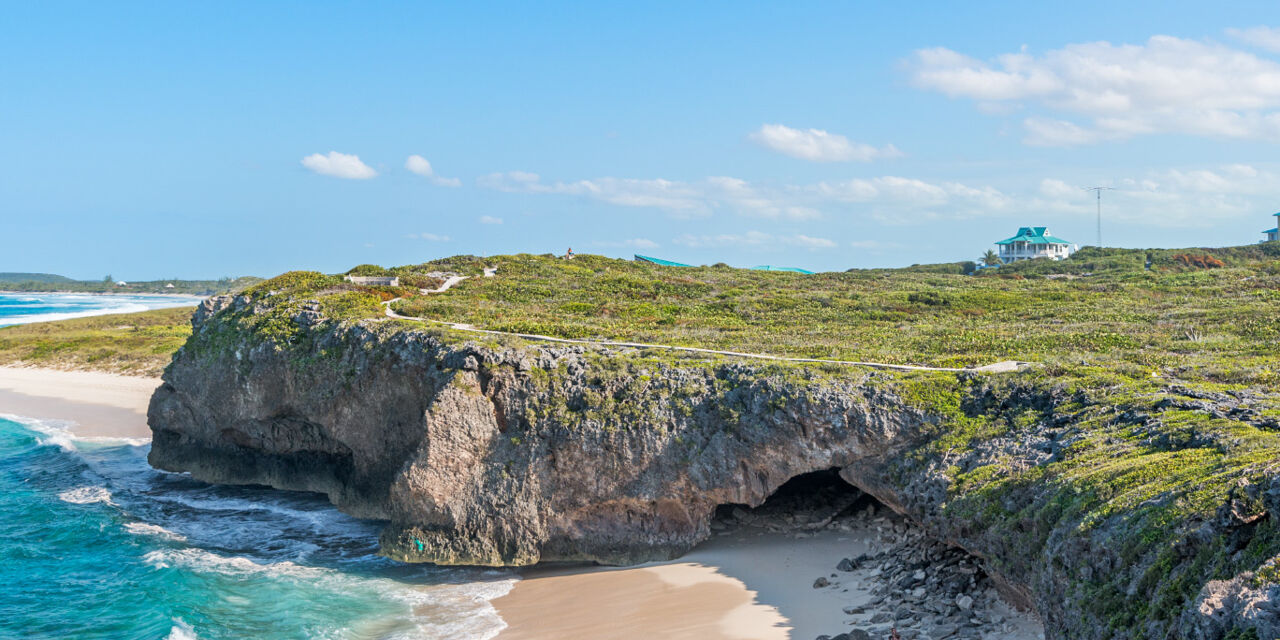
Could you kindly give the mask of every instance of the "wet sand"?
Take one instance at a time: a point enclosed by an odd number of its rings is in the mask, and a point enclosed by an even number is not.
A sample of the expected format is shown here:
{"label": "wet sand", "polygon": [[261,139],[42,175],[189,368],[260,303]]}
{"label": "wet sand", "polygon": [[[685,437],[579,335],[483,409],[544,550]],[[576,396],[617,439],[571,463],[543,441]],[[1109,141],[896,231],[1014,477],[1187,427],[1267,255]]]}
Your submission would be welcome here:
{"label": "wet sand", "polygon": [[31,418],[60,420],[75,423],[69,427],[77,435],[95,437],[114,437],[147,438],[151,435],[146,423],[146,410],[152,393],[160,383],[159,378],[143,378],[96,372],[66,371],[32,368],[0,367],[0,413]]}

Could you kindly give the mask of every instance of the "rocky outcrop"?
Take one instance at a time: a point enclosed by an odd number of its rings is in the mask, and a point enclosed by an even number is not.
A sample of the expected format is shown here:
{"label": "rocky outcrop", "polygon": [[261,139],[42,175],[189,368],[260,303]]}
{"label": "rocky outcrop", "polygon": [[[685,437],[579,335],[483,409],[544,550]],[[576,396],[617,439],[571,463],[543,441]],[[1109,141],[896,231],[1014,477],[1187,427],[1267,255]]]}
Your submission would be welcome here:
{"label": "rocky outcrop", "polygon": [[[1199,578],[1206,593],[1151,623],[1117,623],[1101,603],[1080,597],[1094,588],[1125,603],[1143,599],[1141,582],[1157,556],[1133,555],[1123,526],[1082,529],[1078,521],[1015,519],[1020,509],[1061,500],[1061,486],[1030,486],[975,504],[956,499],[956,478],[994,464],[1013,469],[1044,468],[1062,459],[1081,436],[1073,420],[1054,409],[1084,399],[1037,385],[1008,384],[996,394],[982,378],[945,373],[887,374],[861,369],[833,370],[520,343],[481,343],[434,330],[383,320],[328,322],[315,305],[304,305],[270,332],[248,322],[266,309],[254,299],[225,297],[208,300],[193,317],[194,334],[166,371],[149,409],[152,465],[212,482],[254,484],[325,493],[342,511],[389,521],[380,539],[384,554],[408,562],[508,566],[569,559],[619,565],[677,557],[708,536],[712,515],[720,504],[759,505],[782,484],[798,475],[829,468],[933,535],[985,559],[985,571],[1007,597],[1042,614],[1050,637],[1220,638],[1251,625],[1249,613],[1266,608],[1273,587],[1247,580],[1214,586]],[[902,381],[938,381],[964,388],[963,413],[999,412],[1039,415],[1036,427],[997,434],[965,448],[926,445],[949,436],[955,419]],[[1187,524],[1187,547],[1168,569],[1176,574],[1223,535],[1258,526],[1258,518],[1242,524],[1224,516],[1224,521]],[[1112,595],[1114,584],[1130,584],[1131,594]],[[1270,513],[1252,502],[1252,516]]]}

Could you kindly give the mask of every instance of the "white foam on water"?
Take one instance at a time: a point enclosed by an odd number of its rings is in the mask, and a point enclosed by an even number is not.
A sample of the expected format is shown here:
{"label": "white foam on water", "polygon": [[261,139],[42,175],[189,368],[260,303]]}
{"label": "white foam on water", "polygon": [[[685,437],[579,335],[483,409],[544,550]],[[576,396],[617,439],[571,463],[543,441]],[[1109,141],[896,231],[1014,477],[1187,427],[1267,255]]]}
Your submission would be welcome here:
{"label": "white foam on water", "polygon": [[180,534],[176,533],[157,525],[140,522],[133,522],[124,524],[124,529],[130,533],[141,536],[149,536],[173,541],[184,542],[188,539]]}
{"label": "white foam on water", "polygon": [[[374,637],[390,640],[419,640],[423,638],[456,638],[460,640],[490,640],[507,626],[489,601],[508,593],[518,579],[500,570],[482,573],[426,568],[407,577],[385,577],[378,572],[398,565],[372,553],[377,524],[351,518],[320,501],[276,493],[237,495],[234,489],[210,487],[170,490],[155,481],[171,474],[153,471],[145,462],[146,439],[81,438],[66,429],[67,422],[4,416],[32,430],[42,445],[57,446],[89,465],[81,486],[63,492],[58,498],[73,504],[106,503],[122,510],[129,521],[121,526],[131,534],[175,543],[230,548],[239,547],[247,533],[257,541],[249,557],[212,552],[198,547],[152,550],[142,560],[153,567],[293,583],[337,594],[360,594],[405,606],[400,631],[364,629]],[[196,640],[194,628],[177,618],[166,640]],[[332,558],[336,548],[341,567],[309,566],[315,553]],[[333,638],[367,637],[361,631],[334,629]],[[323,537],[325,548],[321,549],[300,531]],[[135,445],[132,449],[105,448],[99,445]],[[342,551],[343,540],[350,541],[351,556]],[[181,509],[157,508],[157,504],[181,505]],[[355,573],[348,571],[358,566],[366,569]]]}
{"label": "white foam on water", "polygon": [[192,626],[184,621],[180,618],[173,618],[174,625],[164,640],[199,640]]}
{"label": "white foam on water", "polygon": [[117,445],[140,446],[150,442],[150,438],[138,438],[95,436],[78,436],[69,429],[77,423],[71,421],[47,419],[37,419],[12,414],[0,413],[0,418],[20,424],[38,434],[37,441],[43,445],[53,445],[72,453],[78,453],[76,442],[109,445]]}
{"label": "white foam on water", "polygon": [[57,497],[64,502],[75,504],[85,504],[104,503],[110,505],[114,505],[111,492],[104,487],[98,486],[84,486],[62,492]]}
{"label": "white foam on water", "polygon": [[504,574],[491,580],[474,582],[425,585],[400,582],[389,578],[355,576],[335,569],[305,566],[290,561],[262,562],[240,556],[225,556],[197,548],[155,550],[143,555],[143,562],[155,568],[179,568],[234,577],[256,576],[274,580],[285,579],[339,593],[350,593],[359,589],[409,606],[412,624],[416,627],[414,633],[388,636],[395,640],[416,640],[423,637],[489,640],[507,626],[489,601],[508,593],[518,579]]}
{"label": "white foam on water", "polygon": [[55,308],[71,308],[84,305],[99,305],[94,307],[75,311],[37,313],[0,317],[0,325],[14,325],[63,320],[103,315],[130,313],[165,308],[195,305],[203,299],[197,296],[186,297],[176,296],[135,296],[53,294],[22,301],[27,302],[41,302],[45,306]]}

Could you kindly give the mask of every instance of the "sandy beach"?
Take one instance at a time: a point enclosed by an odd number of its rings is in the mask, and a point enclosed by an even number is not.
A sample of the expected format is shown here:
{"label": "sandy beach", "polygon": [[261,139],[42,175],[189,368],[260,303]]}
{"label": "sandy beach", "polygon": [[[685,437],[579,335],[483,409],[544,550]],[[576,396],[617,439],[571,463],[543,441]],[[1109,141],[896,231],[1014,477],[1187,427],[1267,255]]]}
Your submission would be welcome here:
{"label": "sandy beach", "polygon": [[816,576],[827,575],[842,555],[866,552],[869,541],[848,533],[829,531],[797,539],[794,535],[748,529],[713,538],[676,561],[620,569],[583,567],[575,569],[535,568],[527,571],[508,595],[493,602],[509,626],[498,640],[549,640],[553,638],[615,638],[656,637],[677,639],[768,640],[810,637],[847,630],[841,608],[850,603],[834,591],[816,591],[811,587]]}
{"label": "sandy beach", "polygon": [[66,371],[34,368],[0,367],[0,413],[40,419],[64,420],[75,423],[72,428],[79,436],[149,438],[150,431],[146,423],[146,411],[152,392],[160,383],[159,378],[144,378],[89,371]]}
{"label": "sandy beach", "polygon": [[[810,533],[783,533],[748,527],[718,534],[678,560],[626,568],[536,568],[525,570],[509,594],[492,602],[509,626],[497,640],[618,639],[645,637],[672,639],[743,640],[807,639],[871,628],[873,638],[888,637],[860,618],[844,613],[845,608],[864,606],[873,600],[871,590],[874,580],[864,573],[841,573],[834,568],[841,558],[872,552],[882,545],[880,532],[870,526],[849,531],[826,530]],[[1044,638],[1038,619],[999,603],[996,608],[1008,622],[1008,629],[993,629],[982,637],[1033,640]],[[830,580],[830,586],[815,589],[814,581],[821,576]]]}

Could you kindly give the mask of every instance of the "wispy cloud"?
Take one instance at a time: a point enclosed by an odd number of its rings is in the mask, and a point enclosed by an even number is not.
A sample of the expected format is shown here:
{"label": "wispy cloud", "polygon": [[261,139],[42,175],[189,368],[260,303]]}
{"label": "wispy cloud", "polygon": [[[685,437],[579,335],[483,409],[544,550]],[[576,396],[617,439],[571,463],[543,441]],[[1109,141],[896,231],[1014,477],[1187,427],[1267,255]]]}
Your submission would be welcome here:
{"label": "wispy cloud", "polygon": [[775,235],[757,231],[749,231],[741,234],[725,234],[703,235],[684,234],[674,238],[673,243],[692,248],[765,248],[798,247],[812,250],[834,248],[838,244],[828,239],[799,234],[789,235]]}
{"label": "wispy cloud", "polygon": [[879,148],[867,144],[850,141],[847,137],[819,129],[797,129],[779,124],[764,124],[761,128],[749,136],[754,142],[772,150],[792,157],[817,162],[847,162],[852,161],[867,162],[880,158],[900,157],[902,153],[892,144]]}
{"label": "wispy cloud", "polygon": [[[1015,110],[1031,104],[1056,115],[1031,115],[1022,120],[1026,144],[1044,146],[1073,146],[1145,135],[1171,133],[1207,137],[1280,141],[1280,63],[1218,43],[1158,35],[1141,44],[1081,43],[1035,55],[1024,50],[984,61],[944,48],[918,49],[905,65],[915,86],[957,98],[970,98],[989,111],[992,104]],[[1263,48],[1280,43],[1275,29],[1259,27],[1233,34]]]}
{"label": "wispy cloud", "polygon": [[479,186],[506,192],[544,194],[559,194],[585,197],[621,206],[655,208],[682,215],[702,215],[710,212],[710,207],[701,193],[695,188],[685,183],[659,179],[633,179],[608,177],[572,182],[543,183],[539,174],[521,171],[488,174],[476,180]]}
{"label": "wispy cloud", "polygon": [[1264,26],[1257,26],[1246,28],[1226,28],[1226,33],[1230,36],[1247,44],[1272,52],[1280,53],[1280,28]]}
{"label": "wispy cloud", "polygon": [[406,236],[411,239],[418,239],[433,242],[448,242],[452,239],[446,235],[440,235],[427,232],[421,233],[411,233]]}
{"label": "wispy cloud", "polygon": [[[734,230],[728,234],[680,236],[678,244],[708,246],[718,242],[750,246],[768,241],[812,248],[827,248],[823,232],[802,235],[811,219],[855,218],[895,226],[917,226],[934,221],[990,218],[1021,219],[1027,215],[1088,216],[1092,210],[1082,182],[1063,175],[1048,175],[1019,189],[1005,190],[988,185],[943,180],[935,181],[892,175],[801,184],[759,185],[734,177],[714,176],[689,182],[654,179],[605,178],[572,182],[544,182],[536,173],[512,172],[481,177],[480,185],[509,192],[589,198],[621,207],[662,210],[677,218],[729,213],[750,219],[784,220],[793,225],[792,235],[773,236]],[[1163,227],[1198,227],[1270,209],[1280,197],[1280,174],[1248,165],[1237,164],[1217,167],[1153,170],[1112,181],[1117,191],[1109,194],[1111,217]]]}
{"label": "wispy cloud", "polygon": [[500,225],[504,224],[503,218],[486,215],[482,215],[479,219],[480,224],[493,225]]}
{"label": "wispy cloud", "polygon": [[314,153],[305,157],[300,161],[302,165],[313,172],[323,175],[346,179],[369,179],[377,176],[377,172],[361,161],[357,155],[340,153],[336,151],[331,151],[327,154]]}
{"label": "wispy cloud", "polygon": [[446,178],[436,175],[432,166],[426,158],[420,155],[415,154],[410,156],[406,159],[405,168],[411,172],[429,179],[434,184],[438,186],[451,187],[457,187],[461,186],[461,181],[456,178]]}

